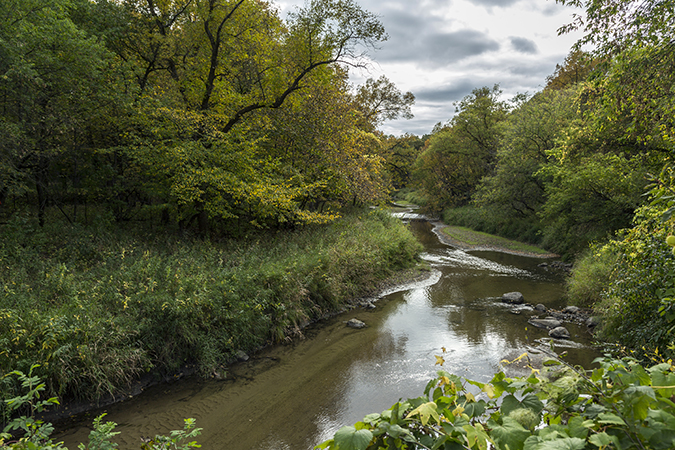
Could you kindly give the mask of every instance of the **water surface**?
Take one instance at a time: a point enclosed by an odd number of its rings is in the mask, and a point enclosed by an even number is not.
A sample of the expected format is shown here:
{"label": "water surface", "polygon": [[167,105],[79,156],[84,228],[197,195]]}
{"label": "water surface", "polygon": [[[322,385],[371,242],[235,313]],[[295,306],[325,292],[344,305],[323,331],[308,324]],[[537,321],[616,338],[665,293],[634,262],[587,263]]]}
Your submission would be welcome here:
{"label": "water surface", "polygon": [[[250,361],[232,366],[226,381],[190,379],[151,388],[139,396],[106,409],[107,419],[119,423],[119,449],[138,449],[142,438],[182,427],[182,418],[194,417],[203,431],[199,441],[205,449],[250,450],[308,449],[328,438],[340,427],[360,420],[367,414],[384,410],[400,399],[421,395],[425,385],[438,369],[434,355],[444,355],[444,370],[483,382],[489,380],[505,358],[514,358],[547,336],[546,331],[529,326],[526,320],[534,314],[531,308],[502,304],[498,298],[504,293],[519,290],[530,304],[541,303],[550,308],[563,307],[562,274],[538,266],[543,260],[492,252],[463,252],[440,243],[427,222],[414,222],[410,225],[426,249],[422,257],[432,268],[431,276],[423,282],[406,286],[381,298],[374,310],[354,310],[306,329],[304,339],[285,346],[270,347],[253,356]],[[596,352],[586,346],[592,338],[583,327],[566,324],[576,345],[568,344],[569,362],[589,366]],[[101,412],[93,412],[83,423],[62,432],[58,437],[71,448],[87,439],[91,418]],[[344,322],[353,317],[362,320],[369,326],[361,331],[346,327]]]}

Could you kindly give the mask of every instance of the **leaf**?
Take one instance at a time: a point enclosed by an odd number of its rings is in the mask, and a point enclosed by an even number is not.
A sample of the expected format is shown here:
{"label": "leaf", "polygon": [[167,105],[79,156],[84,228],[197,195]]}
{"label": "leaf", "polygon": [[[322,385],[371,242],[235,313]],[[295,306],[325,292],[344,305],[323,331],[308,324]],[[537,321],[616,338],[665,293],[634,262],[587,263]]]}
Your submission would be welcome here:
{"label": "leaf", "polygon": [[334,438],[335,448],[338,450],[365,450],[371,442],[373,435],[371,431],[366,429],[356,430],[356,428],[352,426],[345,426],[336,432]]}
{"label": "leaf", "polygon": [[576,438],[562,438],[564,439],[559,439],[544,441],[539,444],[536,448],[538,450],[582,450],[586,447],[586,443],[584,439]]}
{"label": "leaf", "polygon": [[606,433],[604,432],[600,432],[602,433],[595,434],[591,436],[590,435],[589,442],[590,442],[598,447],[608,446],[612,441],[611,437]]}
{"label": "leaf", "polygon": [[624,420],[618,416],[612,413],[602,413],[598,415],[599,423],[603,424],[626,425]]}
{"label": "leaf", "polygon": [[524,445],[525,440],[531,436],[531,432],[527,430],[519,423],[513,419],[506,417],[503,420],[503,426],[493,422],[491,434],[498,446],[498,448],[513,450],[522,450]]}
{"label": "leaf", "polygon": [[419,406],[409,413],[407,419],[419,414],[422,425],[426,425],[431,417],[435,419],[437,423],[440,422],[440,417],[437,411],[437,405],[433,402],[428,402]]}
{"label": "leaf", "polygon": [[442,366],[445,362],[444,358],[441,356],[439,356],[435,355],[436,361],[437,362],[433,365],[440,365]]}

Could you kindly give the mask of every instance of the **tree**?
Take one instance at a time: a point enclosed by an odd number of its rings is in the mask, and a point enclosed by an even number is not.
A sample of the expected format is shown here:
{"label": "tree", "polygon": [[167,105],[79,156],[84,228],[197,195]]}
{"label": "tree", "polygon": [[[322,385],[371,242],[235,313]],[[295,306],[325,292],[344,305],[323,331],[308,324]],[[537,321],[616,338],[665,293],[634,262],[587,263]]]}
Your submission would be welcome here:
{"label": "tree", "polygon": [[54,191],[58,179],[62,184],[81,183],[87,172],[82,172],[90,142],[90,130],[105,121],[105,113],[112,100],[111,85],[103,73],[110,60],[105,49],[96,39],[89,36],[72,21],[69,14],[78,5],[72,0],[31,0],[27,1],[1,0],[0,5],[0,81],[0,129],[4,134],[0,175],[0,201],[9,195],[21,196],[28,191],[34,191],[40,225],[44,224],[46,208],[49,202],[57,206],[66,217],[71,220],[62,207],[63,195],[59,198]]}
{"label": "tree", "polygon": [[414,165],[425,143],[425,139],[411,134],[407,134],[399,137],[389,136],[383,138],[383,145],[380,155],[383,157],[385,166],[394,189],[407,188],[412,181],[412,173]]}
{"label": "tree", "polygon": [[577,84],[586,80],[589,75],[597,65],[597,61],[588,53],[574,48],[567,56],[562,64],[557,64],[554,73],[546,78],[547,82],[545,89],[563,89]]}
{"label": "tree", "polygon": [[401,93],[396,87],[387,77],[383,75],[378,80],[368,79],[364,85],[359,86],[355,98],[357,106],[362,112],[365,123],[363,128],[369,128],[371,132],[378,126],[387,120],[394,120],[400,117],[407,119],[412,119],[413,115],[410,108],[415,102],[415,97],[411,92]]}
{"label": "tree", "polygon": [[513,110],[504,123],[504,135],[497,153],[497,161],[494,173],[483,178],[473,198],[474,202],[480,206],[489,207],[491,211],[498,211],[509,217],[525,218],[536,220],[536,216],[545,200],[546,179],[538,175],[539,170],[546,164],[549,151],[554,148],[556,140],[560,138],[562,132],[576,115],[576,110],[573,105],[577,95],[578,88],[573,87],[566,89],[554,90],[548,89],[536,94]]}
{"label": "tree", "polygon": [[[282,23],[267,2],[239,0],[235,1],[205,0],[161,3],[137,0],[127,2],[127,13],[142,25],[132,48],[124,39],[117,47],[125,50],[119,57],[132,53],[143,69],[135,75],[142,93],[136,125],[137,130],[126,152],[146,172],[153,175],[167,209],[185,224],[197,219],[203,234],[210,218],[233,219],[240,217],[256,223],[283,223],[317,219],[314,215],[296,209],[326,181],[310,177],[296,177],[284,167],[284,159],[267,152],[269,135],[279,136],[274,127],[286,127],[289,122],[273,125],[275,112],[287,108],[294,111],[293,102],[304,93],[331,87],[340,77],[335,75],[339,64],[360,65],[358,46],[369,47],[386,37],[379,21],[350,0],[316,0],[294,13],[288,23]],[[344,139],[356,136],[350,131]]]}
{"label": "tree", "polygon": [[585,35],[575,44],[577,49],[584,45],[590,45],[595,48],[595,53],[599,55],[614,55],[630,47],[647,45],[654,46],[672,45],[673,26],[675,22],[675,2],[671,0],[555,0],[559,3],[584,9],[585,15],[575,14],[573,21],[559,29],[559,34],[582,30]]}
{"label": "tree", "polygon": [[480,180],[491,173],[494,167],[501,137],[501,122],[506,118],[508,111],[507,105],[499,100],[500,90],[496,84],[493,88],[486,87],[475,89],[457,104],[457,114],[449,123],[447,127],[436,127],[437,131],[432,137],[416,163],[416,180],[429,202],[430,207],[438,210],[448,206],[459,206],[467,204]]}

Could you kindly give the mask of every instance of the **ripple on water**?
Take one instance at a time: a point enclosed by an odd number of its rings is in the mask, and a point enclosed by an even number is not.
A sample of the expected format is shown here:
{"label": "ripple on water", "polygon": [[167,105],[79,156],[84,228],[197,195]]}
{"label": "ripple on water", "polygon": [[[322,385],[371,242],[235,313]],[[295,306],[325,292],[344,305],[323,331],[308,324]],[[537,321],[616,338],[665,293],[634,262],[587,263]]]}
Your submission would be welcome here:
{"label": "ripple on water", "polygon": [[498,275],[528,277],[536,277],[531,272],[510,265],[506,265],[470,254],[458,249],[447,249],[443,252],[431,253],[423,253],[420,258],[434,266],[452,267],[480,271],[486,271]]}

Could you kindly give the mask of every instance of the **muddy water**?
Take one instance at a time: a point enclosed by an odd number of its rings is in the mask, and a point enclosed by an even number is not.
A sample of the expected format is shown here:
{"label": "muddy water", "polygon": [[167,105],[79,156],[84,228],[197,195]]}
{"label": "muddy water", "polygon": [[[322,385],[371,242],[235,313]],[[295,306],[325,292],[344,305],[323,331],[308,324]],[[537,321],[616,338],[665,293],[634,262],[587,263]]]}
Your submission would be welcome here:
{"label": "muddy water", "polygon": [[[204,449],[243,450],[308,449],[331,436],[340,427],[362,419],[364,415],[386,409],[399,399],[418,396],[437,369],[434,356],[446,349],[444,370],[484,382],[497,370],[502,359],[516,357],[528,347],[547,337],[546,332],[528,325],[526,320],[534,314],[531,310],[504,305],[496,298],[505,292],[521,291],[528,302],[556,308],[562,306],[562,281],[560,274],[538,267],[541,260],[490,252],[464,253],[441,244],[426,223],[412,223],[412,227],[427,249],[423,257],[432,267],[432,275],[427,281],[407,286],[380,299],[375,310],[355,310],[306,330],[306,339],[284,346],[265,349],[247,362],[231,367],[230,376],[223,381],[190,379],[151,388],[139,396],[106,409],[107,419],[117,423],[119,449],[138,449],[142,438],[182,427],[182,418],[194,417],[203,431],[199,439]],[[584,328],[569,325],[575,345],[567,345],[569,362],[588,366],[596,352],[584,346],[591,340]],[[63,431],[56,437],[72,448],[87,439],[91,418],[100,412],[93,413],[79,425]],[[347,328],[343,322],[353,317],[366,322],[369,326],[361,331]]]}

